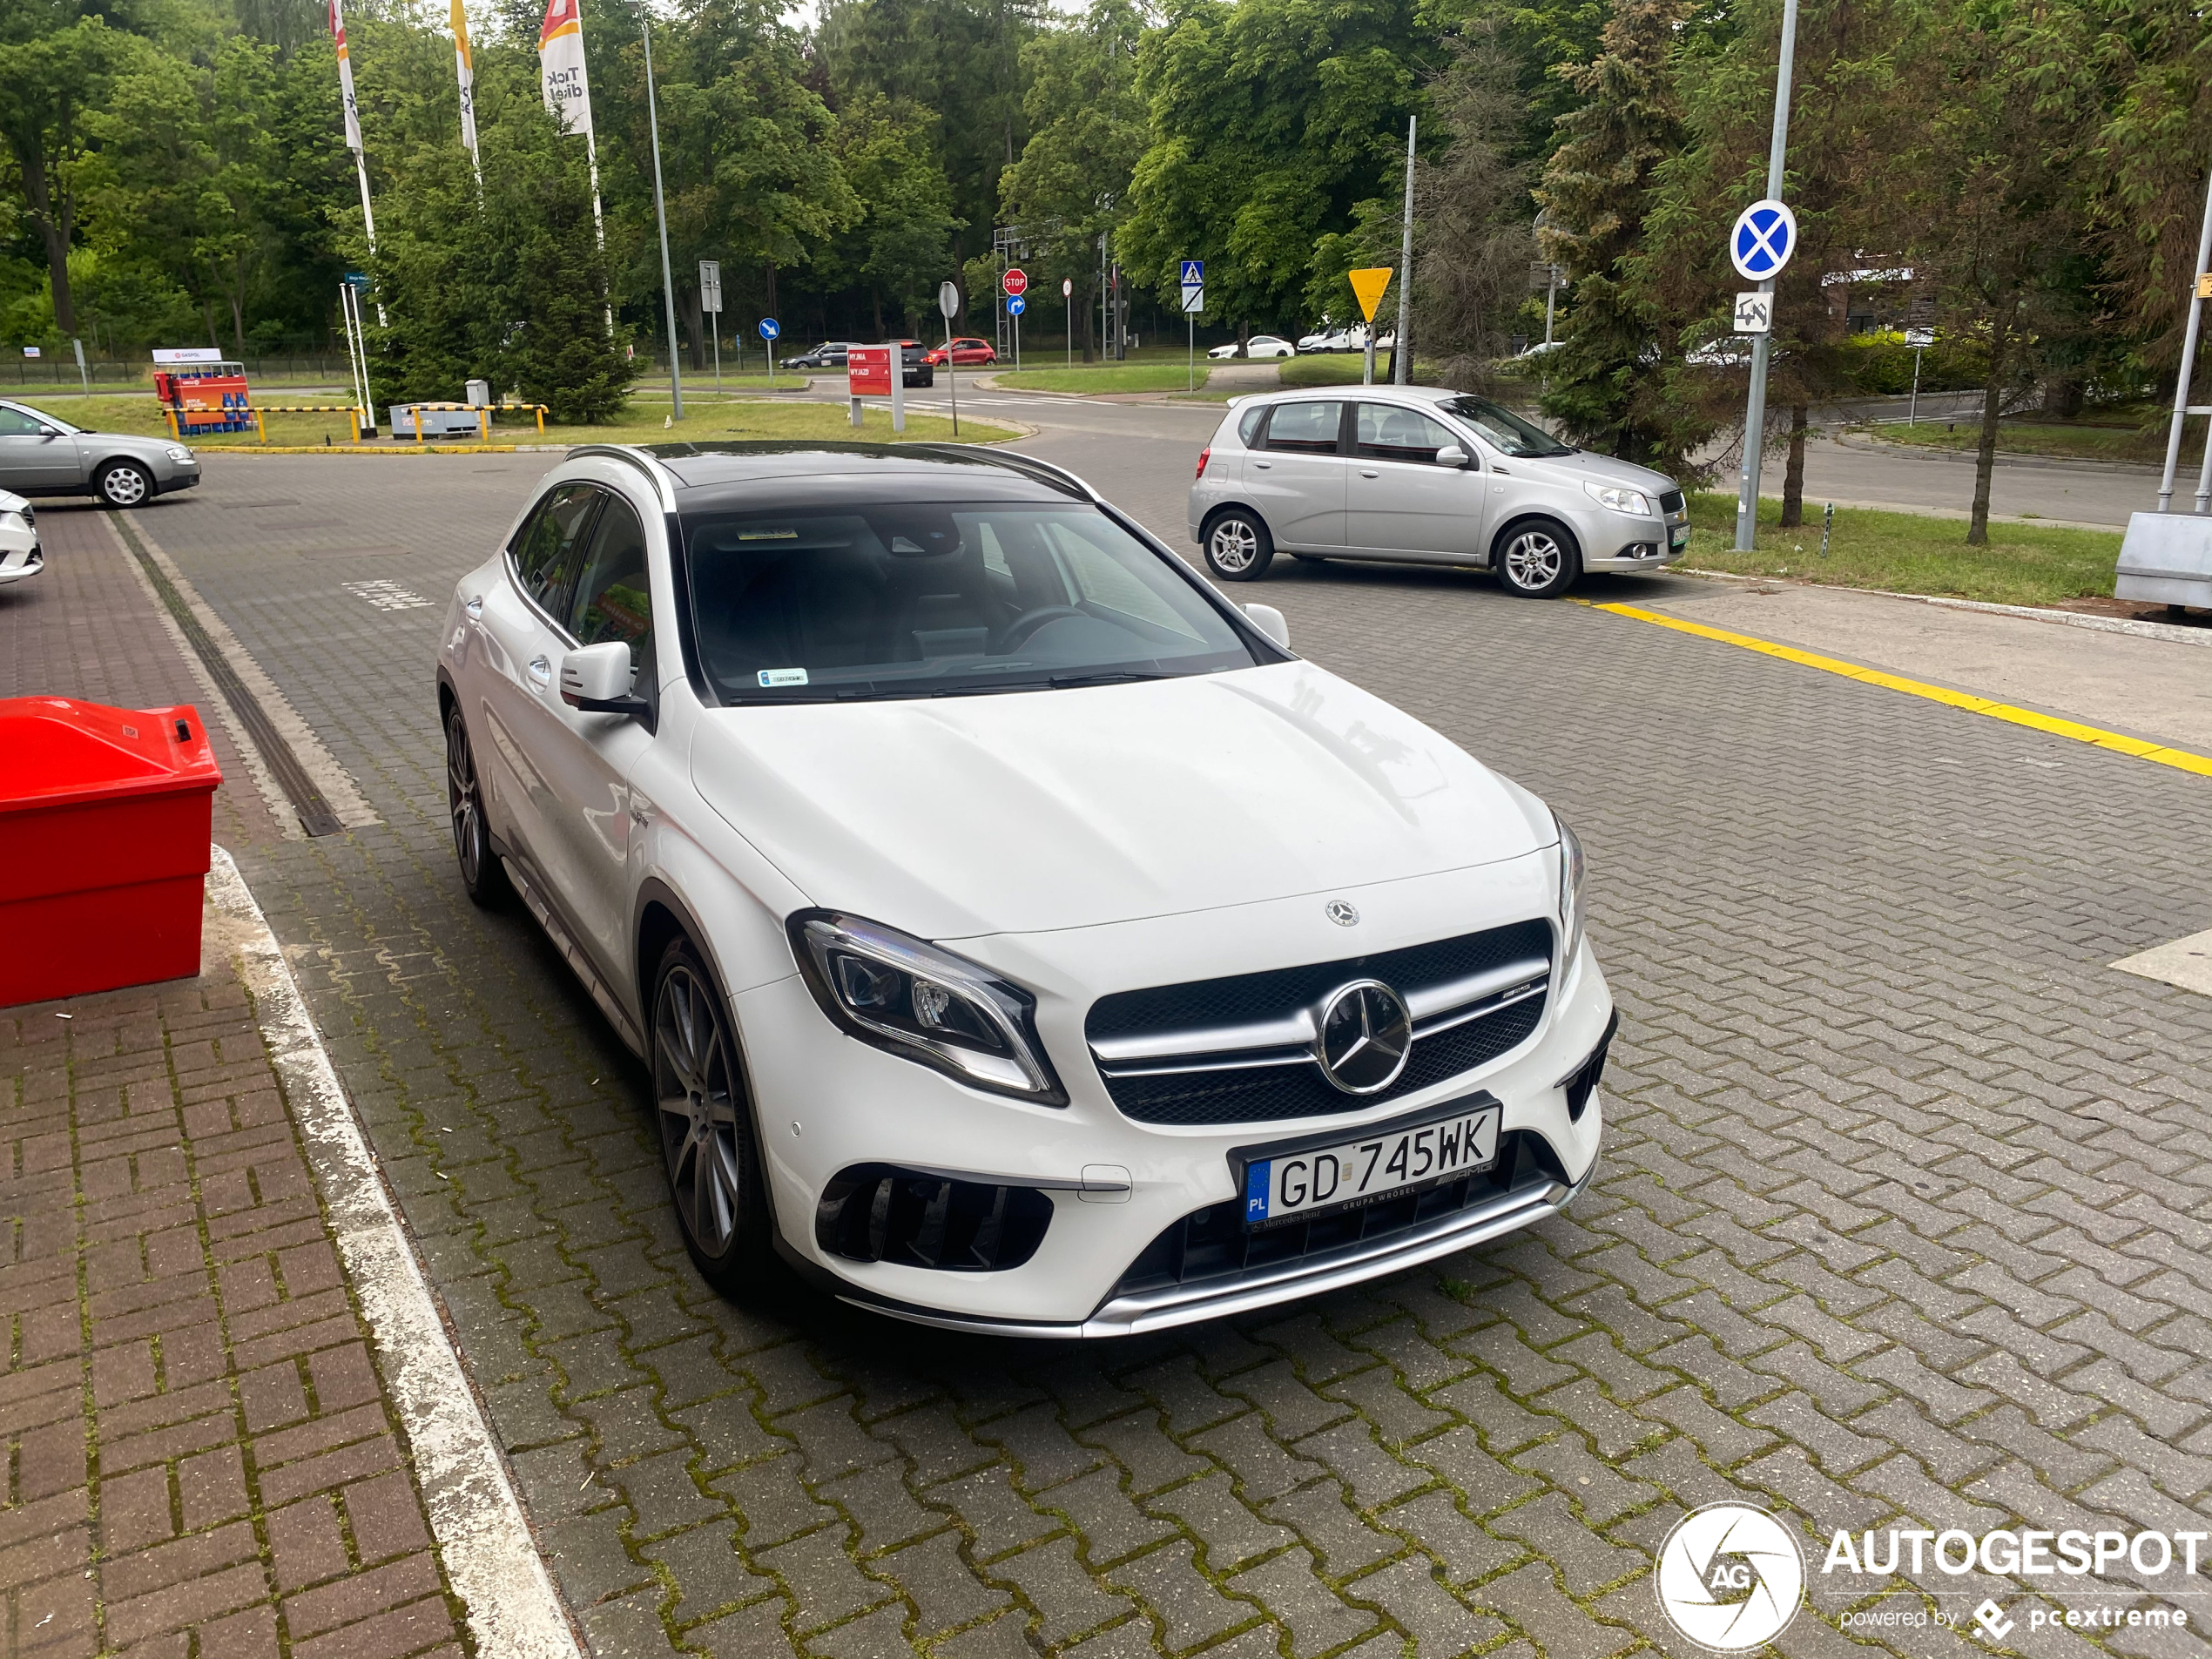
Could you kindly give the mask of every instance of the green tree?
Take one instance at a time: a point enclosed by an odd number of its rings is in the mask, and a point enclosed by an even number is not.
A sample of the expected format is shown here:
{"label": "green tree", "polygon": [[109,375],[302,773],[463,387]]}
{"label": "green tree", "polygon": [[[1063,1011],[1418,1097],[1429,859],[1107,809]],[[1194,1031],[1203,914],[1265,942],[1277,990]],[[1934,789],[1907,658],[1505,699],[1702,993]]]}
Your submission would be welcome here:
{"label": "green tree", "polygon": [[1001,179],[1001,195],[1008,221],[1022,225],[1029,238],[1031,275],[1049,289],[1071,280],[1081,297],[1085,361],[1095,351],[1100,278],[1099,238],[1113,229],[1147,139],[1146,115],[1136,85],[1136,65],[1144,19],[1132,0],[1094,0],[1081,18],[1035,35],[1023,48],[1026,118],[1032,132],[1017,161]]}
{"label": "green tree", "polygon": [[1355,203],[1371,198],[1401,163],[1406,119],[1417,103],[1417,79],[1430,57],[1406,0],[1312,4],[1304,0],[1185,0],[1173,19],[1147,37],[1140,52],[1138,89],[1147,103],[1153,138],[1131,181],[1130,212],[1117,240],[1125,267],[1171,302],[1180,256],[1206,259],[1209,311],[1250,329],[1296,327],[1319,238],[1351,226]]}
{"label": "green tree", "polygon": [[891,300],[902,333],[918,327],[917,317],[934,307],[934,289],[954,269],[953,236],[963,225],[950,211],[950,189],[931,140],[936,117],[896,105],[880,94],[866,94],[849,102],[838,118],[833,146],[845,181],[857,199],[860,216],[840,239],[833,259],[837,268],[867,292],[877,337],[886,337],[882,303]]}
{"label": "green tree", "polygon": [[1556,348],[1544,361],[1548,387],[1541,405],[1575,442],[1654,466],[1677,467],[1687,446],[1668,403],[1663,357],[1673,330],[1645,291],[1641,261],[1660,167],[1681,151],[1686,137],[1676,78],[1676,45],[1696,0],[1618,0],[1593,61],[1563,74],[1582,101],[1557,124],[1562,139],[1541,176],[1538,239],[1543,256],[1565,268],[1571,294]]}
{"label": "green tree", "polygon": [[37,0],[17,0],[0,11],[0,142],[4,142],[11,183],[44,252],[56,321],[63,334],[75,334],[78,326],[69,271],[69,253],[78,232],[80,180],[91,145],[86,118],[103,99],[118,63],[136,44],[97,16],[76,16],[74,5],[37,3]]}

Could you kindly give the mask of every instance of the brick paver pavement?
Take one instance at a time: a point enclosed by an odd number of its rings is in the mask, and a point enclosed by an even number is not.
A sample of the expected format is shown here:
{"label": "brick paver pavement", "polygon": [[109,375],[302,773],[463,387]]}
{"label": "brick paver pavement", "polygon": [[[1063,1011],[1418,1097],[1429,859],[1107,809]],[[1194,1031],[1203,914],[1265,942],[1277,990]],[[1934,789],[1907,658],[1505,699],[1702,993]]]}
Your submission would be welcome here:
{"label": "brick paver pavement", "polygon": [[460,1656],[456,1615],[302,1151],[246,993],[212,931],[200,978],[0,1011],[0,1330],[8,1339],[0,1387],[0,1647],[10,1655],[247,1659],[287,1652],[308,1659],[395,1659],[403,1655]]}
{"label": "brick paver pavement", "polygon": [[37,502],[38,531],[47,562],[40,576],[0,588],[0,698],[59,693],[130,708],[190,704],[201,707],[224,780],[214,798],[214,834],[219,842],[231,847],[273,839],[278,832],[266,804],[256,789],[227,730],[164,624],[160,611],[101,512],[84,502],[55,501]]}
{"label": "brick paver pavement", "polygon": [[[459,460],[214,463],[201,498],[167,509],[157,533],[385,815],[374,831],[258,850],[245,860],[416,1230],[569,1598],[604,1655],[1175,1653],[1607,1658],[1649,1645],[1685,1652],[1656,1616],[1650,1563],[1685,1507],[1738,1493],[1783,1514],[1811,1549],[1812,1602],[1777,1643],[1793,1659],[1844,1652],[1838,1615],[1886,1587],[1957,1619],[1993,1595],[2018,1622],[2001,1646],[2033,1655],[2200,1655],[2197,1630],[2030,1629],[2035,1607],[2176,1604],[2212,1617],[2200,1587],[2145,1597],[2071,1579],[2023,1583],[1924,1568],[1838,1590],[1817,1571],[1832,1527],[2204,1529],[2212,1509],[2211,1001],[2107,971],[2114,958],[2211,924],[2206,781],[1581,608],[1519,604],[1462,575],[1296,566],[1256,593],[1288,611],[1300,650],[1409,708],[1560,806],[1591,849],[1591,930],[1622,1001],[1604,1169],[1571,1216],[1352,1293],[1163,1337],[1075,1351],[919,1332],[813,1300],[733,1305],[704,1291],[671,1227],[639,1072],[526,918],[474,912],[451,870],[429,672],[439,610],[380,611],[343,588],[370,567],[437,600],[510,518],[540,457],[468,471]],[[389,554],[319,550],[317,529],[245,531],[222,501],[280,487]],[[1866,1645],[1942,1657],[2000,1644],[1936,1626],[1871,1632]],[[1085,469],[1110,485],[1110,454],[1086,438]],[[395,512],[419,482],[431,509]]]}

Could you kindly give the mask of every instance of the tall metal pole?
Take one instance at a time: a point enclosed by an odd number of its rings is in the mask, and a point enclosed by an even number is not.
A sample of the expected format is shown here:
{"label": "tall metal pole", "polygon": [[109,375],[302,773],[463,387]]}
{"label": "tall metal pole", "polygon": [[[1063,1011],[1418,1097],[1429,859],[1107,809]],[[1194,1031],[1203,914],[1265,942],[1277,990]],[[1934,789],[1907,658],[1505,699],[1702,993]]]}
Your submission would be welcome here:
{"label": "tall metal pole", "polygon": [[685,418],[680,381],[671,273],[663,186],[661,158],[651,52],[650,17],[640,8],[641,30],[644,39],[654,179],[654,191],[664,280],[664,294],[674,420],[680,421]]}
{"label": "tall metal pole", "polygon": [[[1763,457],[1767,377],[1770,355],[1772,307],[1769,305],[1770,329],[1755,336],[1734,550],[1747,552],[1754,550],[1761,467]],[[1794,61],[1794,42],[1797,17],[1797,0],[1785,0],[1766,196],[1779,200],[1784,188],[1785,149]],[[1771,296],[1776,282],[1771,275],[1761,282],[1758,292]]]}
{"label": "tall metal pole", "polygon": [[[2212,178],[2209,178],[2206,205],[2192,276],[2192,293],[2173,408],[2168,446],[2157,508],[2160,513],[2168,512],[2175,485],[2204,303],[2200,280],[2212,260]],[[2206,481],[2212,481],[2212,431],[2209,431],[2205,480],[2201,480],[2195,507],[2200,515],[2207,510]]]}
{"label": "tall metal pole", "polygon": [[1410,384],[1410,300],[1412,270],[1413,206],[1417,117],[1409,117],[1399,280],[1400,290],[1395,347],[1393,353],[1393,382],[1401,385]]}

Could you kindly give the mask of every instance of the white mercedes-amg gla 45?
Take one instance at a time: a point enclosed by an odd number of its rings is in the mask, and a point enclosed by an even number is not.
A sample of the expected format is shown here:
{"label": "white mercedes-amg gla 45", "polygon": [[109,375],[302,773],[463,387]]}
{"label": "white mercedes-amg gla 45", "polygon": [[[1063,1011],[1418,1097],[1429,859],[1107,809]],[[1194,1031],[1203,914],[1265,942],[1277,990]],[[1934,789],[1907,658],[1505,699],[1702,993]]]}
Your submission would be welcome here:
{"label": "white mercedes-amg gla 45", "polygon": [[1028,457],[952,446],[584,447],[547,476],[503,545],[457,585],[438,656],[452,825],[462,880],[482,903],[519,895],[645,1068],[676,1214],[700,1271],[732,1291],[772,1269],[772,1254],[846,1300],[930,1324],[1023,1336],[1103,1336],[1172,1325],[1308,1296],[1464,1249],[1554,1213],[1595,1170],[1613,1000],[1582,933],[1581,850],[1546,806],[1400,711],[1291,653],[1278,612],[1230,605],[1164,546],[1073,475]]}

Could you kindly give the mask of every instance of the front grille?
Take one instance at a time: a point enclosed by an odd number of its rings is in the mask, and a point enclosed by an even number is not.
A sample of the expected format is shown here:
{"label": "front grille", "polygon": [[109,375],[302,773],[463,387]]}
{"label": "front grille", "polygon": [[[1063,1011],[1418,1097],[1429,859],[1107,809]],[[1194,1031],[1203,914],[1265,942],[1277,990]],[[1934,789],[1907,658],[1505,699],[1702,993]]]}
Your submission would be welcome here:
{"label": "front grille", "polygon": [[1021,1266],[1035,1254],[1052,1218],[1054,1204],[1041,1190],[963,1179],[876,1164],[861,1164],[843,1170],[827,1184],[817,1204],[816,1240],[824,1251],[850,1259],[958,1271],[995,1271]]}
{"label": "front grille", "polygon": [[1683,491],[1675,489],[1664,493],[1659,497],[1662,514],[1672,515],[1683,511],[1686,501]]}
{"label": "front grille", "polygon": [[1503,1135],[1493,1169],[1420,1193],[1300,1224],[1251,1233],[1243,1228],[1244,1201],[1232,1198],[1197,1211],[1170,1225],[1130,1264],[1110,1293],[1116,1297],[1229,1278],[1243,1273],[1325,1258],[1329,1252],[1375,1244],[1523,1190],[1568,1180],[1551,1146],[1535,1132],[1519,1129]]}
{"label": "front grille", "polygon": [[[1551,924],[1536,920],[1418,946],[1329,962],[1111,995],[1094,1004],[1085,1028],[1109,1096],[1125,1116],[1141,1122],[1185,1127],[1282,1120],[1341,1113],[1386,1103],[1479,1067],[1526,1042],[1541,1023],[1548,997]],[[1373,1095],[1351,1096],[1331,1084],[1310,1055],[1312,1008],[1335,988],[1366,977],[1390,985],[1414,1012],[1414,1036],[1404,1071],[1390,1087]]]}

